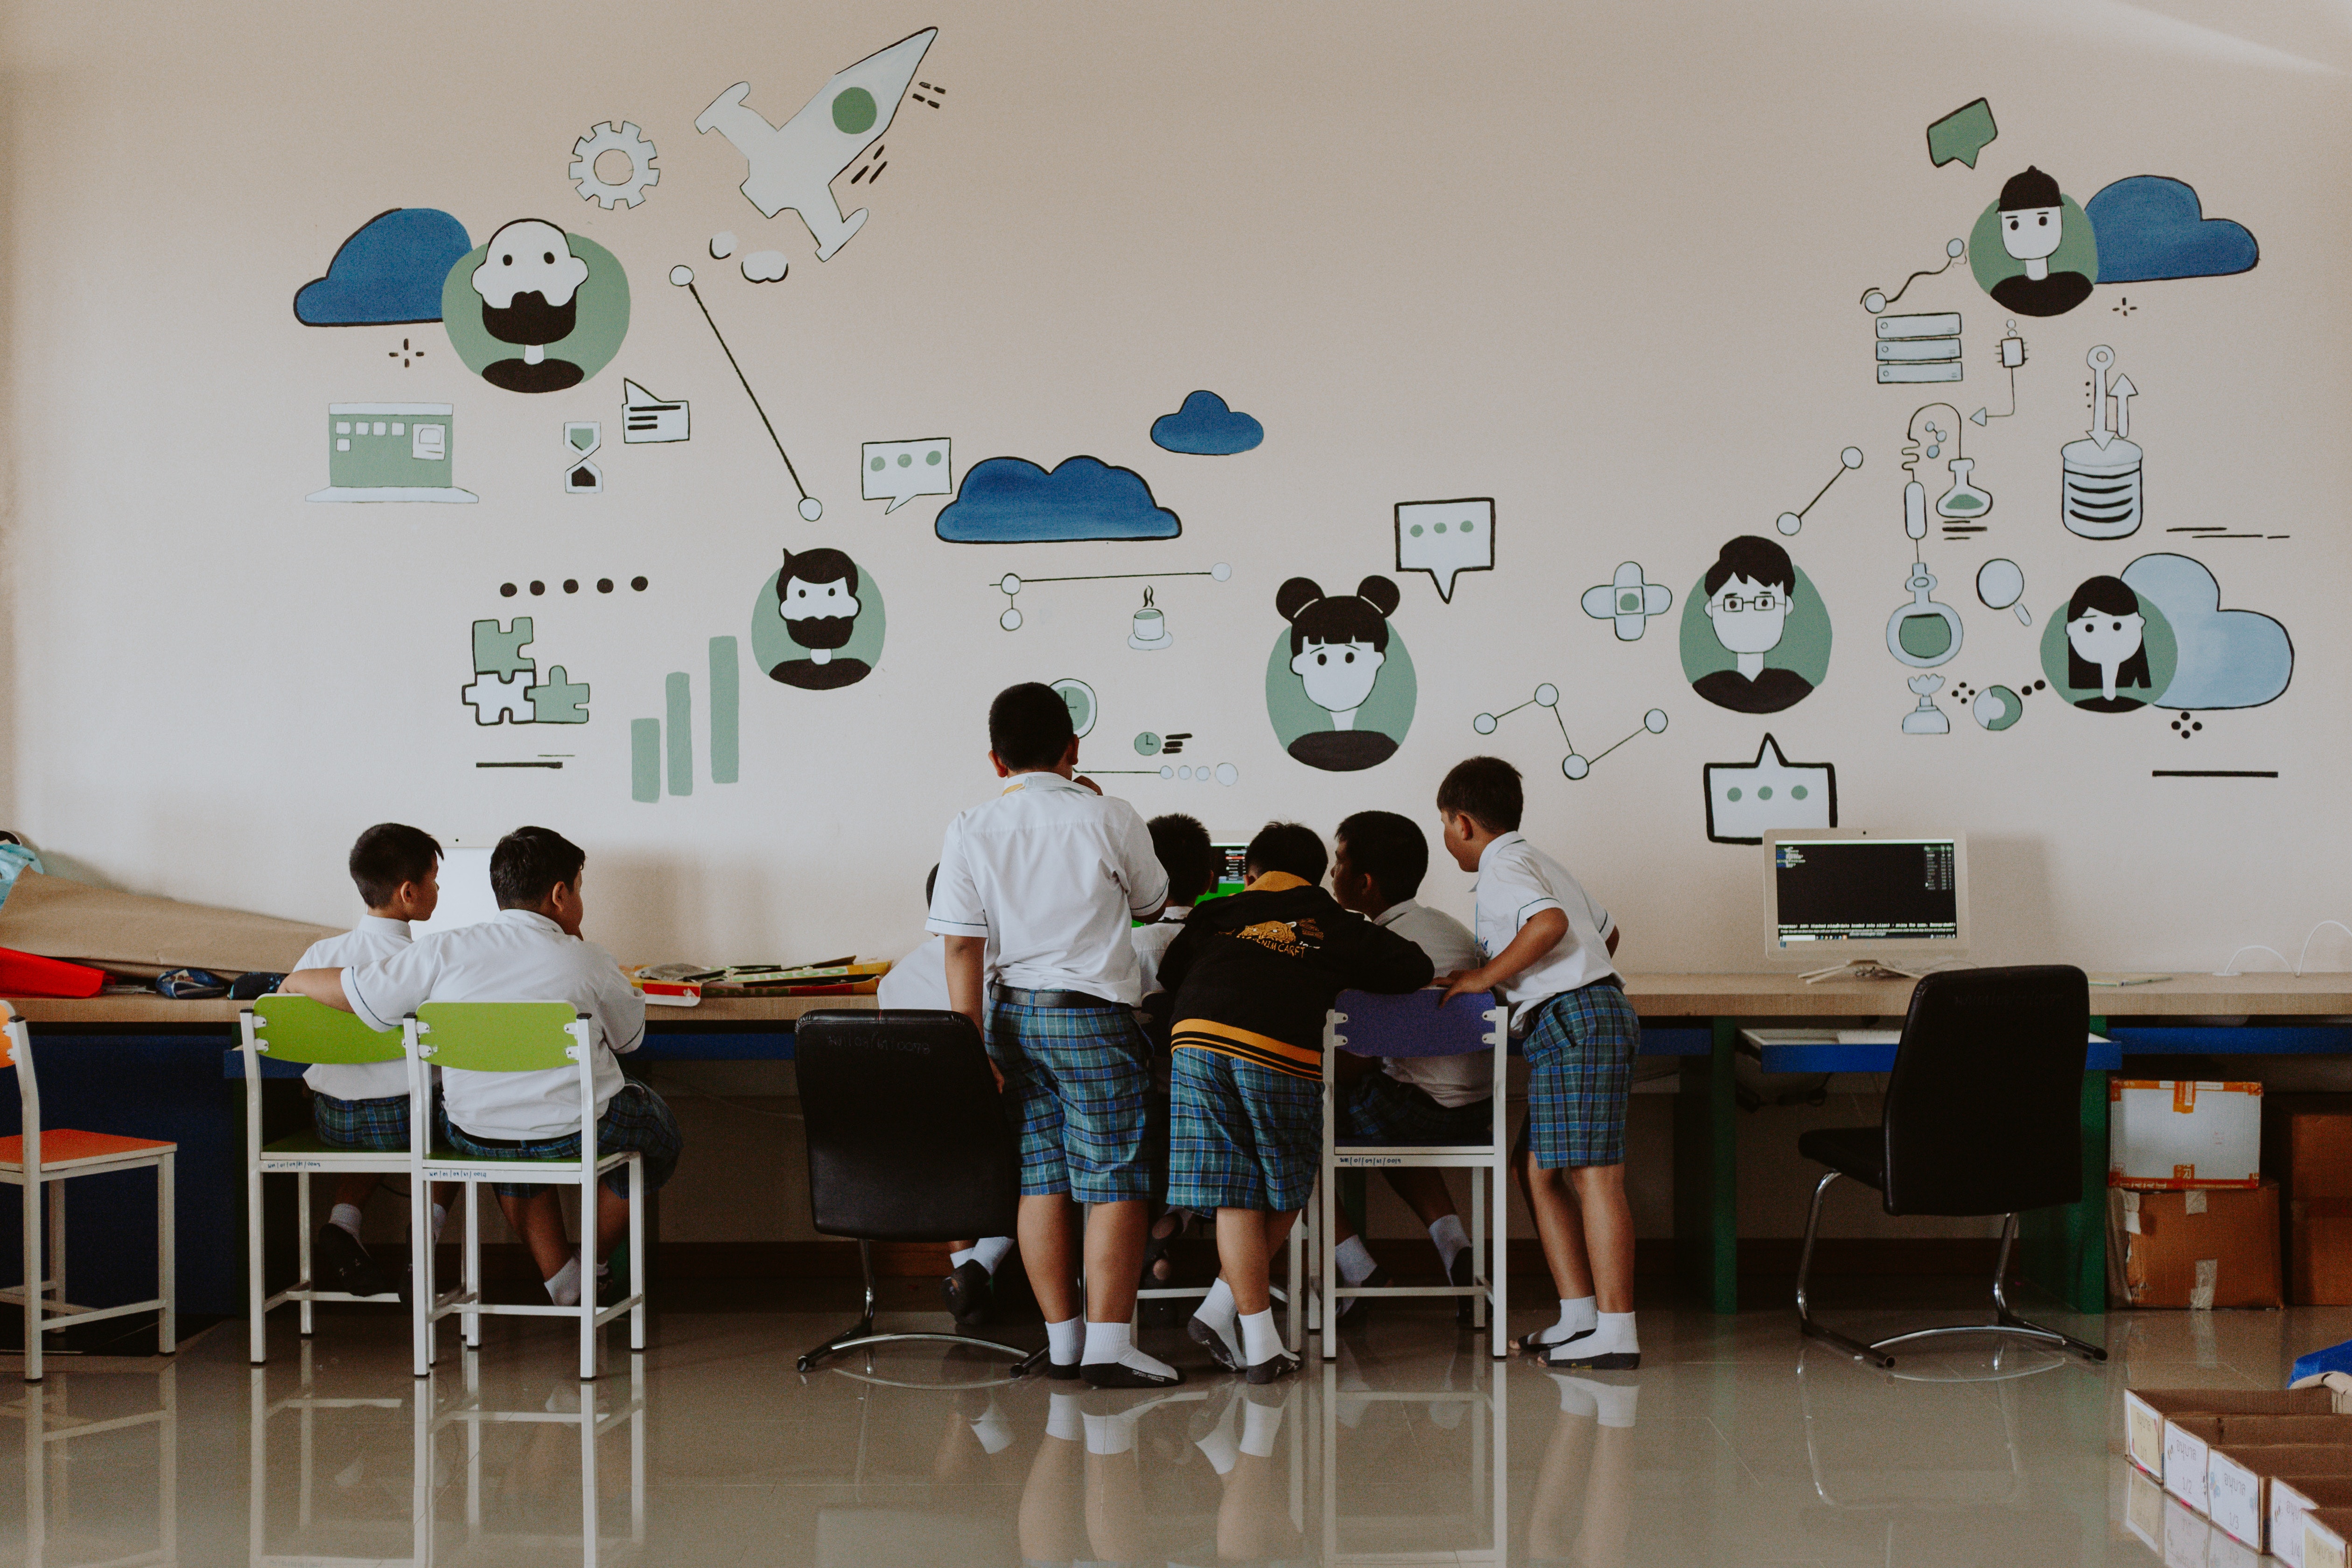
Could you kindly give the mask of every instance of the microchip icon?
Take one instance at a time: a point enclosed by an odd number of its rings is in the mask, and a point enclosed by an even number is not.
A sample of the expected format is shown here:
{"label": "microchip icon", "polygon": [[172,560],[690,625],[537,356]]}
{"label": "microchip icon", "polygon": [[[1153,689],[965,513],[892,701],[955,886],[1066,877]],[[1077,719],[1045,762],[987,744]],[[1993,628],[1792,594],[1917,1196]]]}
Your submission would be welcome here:
{"label": "microchip icon", "polygon": [[1769,831],[1834,827],[1837,824],[1835,776],[1833,764],[1790,763],[1772,735],[1767,732],[1752,763],[1707,763],[1703,767],[1709,840],[1723,843],[1760,844]]}

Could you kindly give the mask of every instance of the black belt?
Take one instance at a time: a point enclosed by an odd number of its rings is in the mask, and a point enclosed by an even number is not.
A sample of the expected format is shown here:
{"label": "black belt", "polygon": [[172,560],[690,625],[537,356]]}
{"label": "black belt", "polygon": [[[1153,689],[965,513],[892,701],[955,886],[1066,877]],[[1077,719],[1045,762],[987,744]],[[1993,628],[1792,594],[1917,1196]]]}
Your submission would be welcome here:
{"label": "black belt", "polygon": [[1100,1009],[1116,1008],[1123,1005],[1084,992],[1061,990],[1023,990],[997,984],[991,989],[995,1000],[1013,1005],[1042,1008],[1083,1009]]}

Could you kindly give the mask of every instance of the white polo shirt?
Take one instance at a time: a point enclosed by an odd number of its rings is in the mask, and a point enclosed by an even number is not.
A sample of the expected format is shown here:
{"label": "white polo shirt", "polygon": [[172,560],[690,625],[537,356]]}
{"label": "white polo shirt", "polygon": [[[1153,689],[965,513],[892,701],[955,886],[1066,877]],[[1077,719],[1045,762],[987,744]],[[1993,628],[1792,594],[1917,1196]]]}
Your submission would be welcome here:
{"label": "white polo shirt", "polygon": [[1163,910],[1158,921],[1130,929],[1129,937],[1137,954],[1141,974],[1141,993],[1148,996],[1166,989],[1159,980],[1159,966],[1166,952],[1184,929],[1182,923],[1191,911],[1191,906],[1171,906]]}
{"label": "white polo shirt", "polygon": [[[315,942],[304,952],[295,969],[336,968],[364,964],[405,950],[412,942],[408,922],[371,914],[363,916],[352,931]],[[346,1101],[396,1097],[405,1099],[409,1089],[406,1061],[397,1059],[384,1062],[349,1064],[313,1064],[307,1068],[302,1078],[314,1092]]]}
{"label": "white polo shirt", "polygon": [[[593,1019],[593,1112],[599,1117],[624,1082],[613,1053],[635,1051],[643,1039],[646,1005],[609,952],[593,943],[569,936],[552,921],[532,910],[508,908],[484,922],[428,937],[389,957],[344,969],[341,978],[346,998],[361,1019],[378,1030],[397,1028],[405,1016],[427,1001],[562,1001]],[[446,1068],[442,1071],[443,1098],[451,1121],[472,1135],[502,1140],[531,1140],[570,1134],[581,1129],[576,1068],[507,1073]]]}
{"label": "white polo shirt", "polygon": [[[1382,1058],[1384,1069],[1392,1079],[1420,1089],[1440,1106],[1456,1108],[1490,1099],[1493,1086],[1493,1062],[1486,1052],[1444,1057]],[[1469,930],[1444,913],[1408,899],[1381,913],[1372,923],[1393,931],[1415,943],[1432,960],[1437,976],[1475,968],[1482,962],[1475,940]]]}
{"label": "white polo shirt", "polygon": [[1000,983],[1016,989],[1076,991],[1132,1008],[1142,999],[1140,967],[1129,934],[1133,919],[1155,915],[1166,898],[1167,881],[1140,815],[1123,800],[1106,797],[1049,771],[1017,774],[996,798],[959,814],[946,832],[928,929],[943,936],[991,936]]}
{"label": "white polo shirt", "polygon": [[1475,887],[1475,938],[1484,959],[1490,960],[1506,949],[1529,918],[1546,909],[1559,909],[1568,917],[1569,931],[1546,956],[1496,989],[1498,999],[1511,1006],[1513,1033],[1523,1031],[1537,1005],[1552,996],[1615,974],[1605,943],[1614,926],[1609,913],[1592,900],[1565,868],[1515,831],[1493,839],[1481,854]]}

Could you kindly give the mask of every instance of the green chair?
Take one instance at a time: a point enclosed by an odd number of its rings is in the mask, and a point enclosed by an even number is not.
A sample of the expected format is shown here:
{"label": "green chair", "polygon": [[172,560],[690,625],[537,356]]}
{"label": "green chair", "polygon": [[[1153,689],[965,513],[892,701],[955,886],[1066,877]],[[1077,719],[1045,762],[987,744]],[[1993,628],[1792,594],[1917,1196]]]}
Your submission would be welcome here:
{"label": "green chair", "polygon": [[[390,1173],[412,1175],[421,1151],[352,1150],[325,1142],[311,1127],[263,1145],[260,1058],[308,1066],[320,1063],[345,1065],[403,1060],[408,1058],[405,1032],[374,1031],[352,1015],[297,994],[272,994],[257,999],[240,1014],[246,1100],[249,1361],[257,1365],[266,1363],[266,1314],[287,1302],[299,1302],[301,1335],[313,1333],[313,1303],[321,1300],[397,1301],[396,1292],[365,1296],[314,1288],[312,1256],[313,1234],[310,1178],[318,1174]],[[299,1249],[295,1285],[267,1295],[263,1274],[263,1175],[289,1173],[297,1179]],[[412,1143],[430,1135],[430,1096],[423,1075],[411,1071]],[[415,1258],[430,1249],[430,1226],[411,1215],[412,1279],[425,1278]],[[422,1316],[412,1305],[412,1320]]]}
{"label": "green chair", "polygon": [[[415,1371],[421,1377],[434,1360],[436,1326],[443,1316],[463,1315],[466,1345],[478,1346],[482,1315],[572,1317],[579,1323],[581,1379],[597,1377],[598,1330],[625,1312],[629,1315],[631,1351],[645,1350],[644,1158],[635,1150],[603,1155],[595,1152],[593,1020],[568,1004],[557,1002],[437,1002],[422,1005],[408,1021],[419,1066],[478,1072],[575,1070],[583,1110],[582,1157],[574,1159],[478,1158],[438,1147],[419,1161],[414,1180],[467,1183],[462,1286],[417,1318]],[[579,1185],[583,1300],[577,1305],[487,1303],[481,1299],[478,1184],[496,1182]],[[625,1163],[629,1169],[628,1295],[608,1309],[596,1302],[596,1189],[604,1173]],[[421,1262],[419,1299],[429,1295],[429,1257]]]}

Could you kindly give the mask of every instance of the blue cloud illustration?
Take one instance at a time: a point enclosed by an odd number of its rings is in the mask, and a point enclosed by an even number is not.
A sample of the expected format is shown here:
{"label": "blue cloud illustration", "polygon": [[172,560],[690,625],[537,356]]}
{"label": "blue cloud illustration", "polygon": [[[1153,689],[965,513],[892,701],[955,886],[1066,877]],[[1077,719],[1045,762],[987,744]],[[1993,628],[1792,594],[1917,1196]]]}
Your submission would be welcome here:
{"label": "blue cloud illustration", "polygon": [[2084,207],[2097,241],[2099,284],[2111,284],[2227,275],[2247,271],[2258,264],[2259,246],[2249,229],[2233,220],[2204,217],[2197,191],[2184,182],[2162,176],[2137,175],[2113,182],[2095,194]]}
{"label": "blue cloud illustration", "polygon": [[296,319],[311,326],[405,324],[442,321],[443,282],[450,268],[473,247],[458,219],[440,210],[394,208],[373,217],[341,243],[323,276],[301,286],[293,300]]}
{"label": "blue cloud illustration", "polygon": [[940,510],[935,522],[936,536],[946,542],[982,543],[1168,539],[1181,534],[1181,521],[1173,511],[1158,506],[1141,475],[1087,456],[1073,456],[1049,472],[1024,458],[1003,457],[988,458],[968,469],[956,499]]}
{"label": "blue cloud illustration", "polygon": [[1151,426],[1150,437],[1155,444],[1172,452],[1198,455],[1230,455],[1255,448],[1264,439],[1264,426],[1255,416],[1231,410],[1223,397],[1212,391],[1197,390],[1190,394],[1177,412],[1160,416]]}
{"label": "blue cloud illustration", "polygon": [[2137,558],[2122,572],[2123,582],[2146,602],[2152,602],[2173,629],[2179,658],[2172,679],[2154,702],[2167,709],[2194,710],[2253,707],[2272,701],[2284,691],[2291,678],[2294,656],[2287,631],[2279,621],[2253,610],[2221,609],[2219,583],[2202,563],[2177,553],[2155,553]]}

